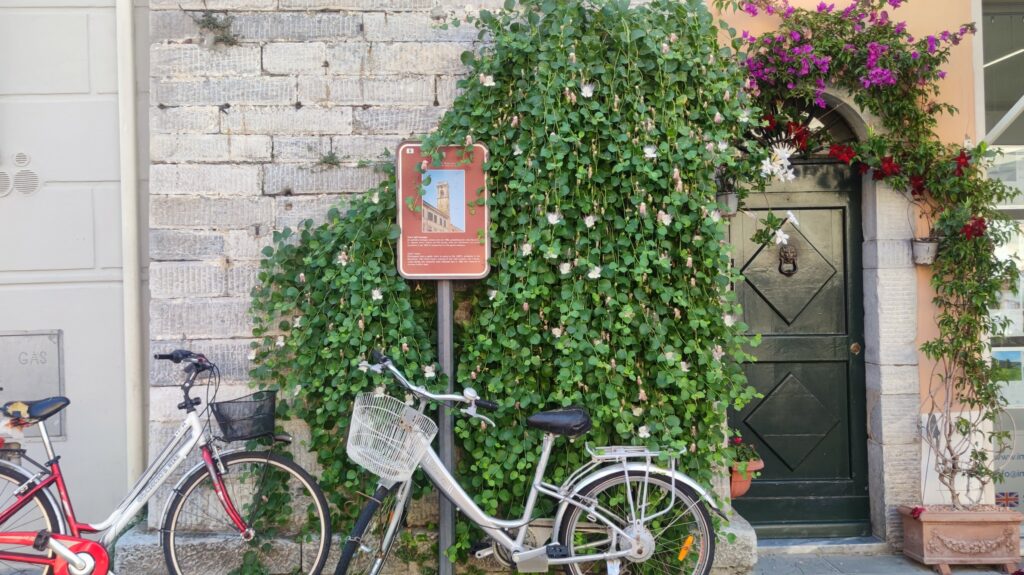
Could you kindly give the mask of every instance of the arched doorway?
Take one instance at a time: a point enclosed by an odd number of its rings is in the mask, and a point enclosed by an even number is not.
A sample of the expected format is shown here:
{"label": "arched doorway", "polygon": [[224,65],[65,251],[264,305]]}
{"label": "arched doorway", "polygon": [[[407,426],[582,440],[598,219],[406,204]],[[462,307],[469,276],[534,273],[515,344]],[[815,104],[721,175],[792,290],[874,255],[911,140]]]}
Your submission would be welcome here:
{"label": "arched doorway", "polygon": [[[850,166],[814,156],[794,161],[795,181],[772,184],[764,194],[753,194],[746,200],[746,211],[759,219],[767,210],[781,216],[791,211],[798,223],[787,221],[782,229],[789,236],[787,245],[760,245],[750,241],[757,220],[739,214],[730,226],[736,264],[746,278],[736,289],[751,333],[762,335],[761,345],[751,350],[759,361],[746,367],[749,382],[763,395],[741,411],[730,415],[731,424],[740,430],[746,441],[753,443],[767,464],[747,495],[732,504],[755,528],[760,538],[858,536],[871,534],[871,512],[868,494],[868,436],[866,410],[861,200],[862,176]],[[854,132],[833,109],[821,110],[819,119],[834,141],[853,140]]]}

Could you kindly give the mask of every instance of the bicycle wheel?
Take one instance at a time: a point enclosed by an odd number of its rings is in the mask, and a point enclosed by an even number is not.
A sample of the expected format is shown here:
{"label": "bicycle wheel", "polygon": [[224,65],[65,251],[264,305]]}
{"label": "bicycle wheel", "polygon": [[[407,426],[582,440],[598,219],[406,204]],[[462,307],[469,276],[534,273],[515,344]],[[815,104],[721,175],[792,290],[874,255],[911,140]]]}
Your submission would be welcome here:
{"label": "bicycle wheel", "polygon": [[[61,525],[58,511],[42,493],[37,493],[26,505],[0,526],[1,532],[36,532],[45,529],[53,533],[61,533]],[[12,468],[0,465],[0,510],[7,509],[17,501],[18,497],[15,492],[22,485],[29,481],[30,477]],[[52,572],[50,567],[5,561],[0,561],[0,574],[48,575]],[[0,544],[0,551],[11,553],[22,553],[39,556],[43,554],[33,549],[31,545]],[[47,556],[52,556],[52,552],[47,552]]]}
{"label": "bicycle wheel", "polygon": [[381,571],[401,528],[401,524],[409,497],[412,482],[407,482],[390,488],[379,485],[374,494],[363,508],[344,546],[341,558],[335,571],[335,575],[376,575]]}
{"label": "bicycle wheel", "polygon": [[236,575],[319,574],[327,558],[330,546],[331,530],[326,499],[313,478],[293,461],[269,452],[239,452],[223,455],[220,460],[227,472],[222,475],[226,494],[239,513],[255,533],[250,542],[243,539],[218,498],[212,478],[204,466],[189,476],[172,498],[163,521],[162,543],[166,565],[172,575]]}
{"label": "bicycle wheel", "polygon": [[[595,502],[602,514],[630,535],[639,536],[645,543],[641,551],[619,560],[619,573],[644,574],[709,575],[715,550],[715,536],[707,509],[693,490],[681,483],[663,475],[649,475],[633,471],[627,476],[624,470],[582,487],[579,495]],[[572,556],[595,555],[629,548],[630,544],[612,536],[614,532],[607,526],[578,507],[569,506],[558,532],[559,542],[566,546]],[[596,561],[589,563],[569,564],[564,567],[569,575],[587,575],[608,573],[608,561]],[[652,516],[672,505],[667,512],[642,522],[637,521],[640,515]],[[644,503],[646,482],[646,506]]]}

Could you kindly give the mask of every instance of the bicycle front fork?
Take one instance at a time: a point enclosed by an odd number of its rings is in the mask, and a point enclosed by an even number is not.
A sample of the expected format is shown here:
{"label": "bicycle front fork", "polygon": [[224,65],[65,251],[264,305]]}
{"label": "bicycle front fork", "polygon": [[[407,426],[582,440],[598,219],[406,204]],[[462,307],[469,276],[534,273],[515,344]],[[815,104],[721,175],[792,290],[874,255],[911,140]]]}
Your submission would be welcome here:
{"label": "bicycle front fork", "polygon": [[235,507],[224,485],[222,472],[220,467],[214,460],[213,452],[209,445],[202,445],[201,451],[204,463],[210,476],[216,494],[225,511],[238,531],[244,541],[249,541],[253,539],[255,534],[253,528],[247,524]]}

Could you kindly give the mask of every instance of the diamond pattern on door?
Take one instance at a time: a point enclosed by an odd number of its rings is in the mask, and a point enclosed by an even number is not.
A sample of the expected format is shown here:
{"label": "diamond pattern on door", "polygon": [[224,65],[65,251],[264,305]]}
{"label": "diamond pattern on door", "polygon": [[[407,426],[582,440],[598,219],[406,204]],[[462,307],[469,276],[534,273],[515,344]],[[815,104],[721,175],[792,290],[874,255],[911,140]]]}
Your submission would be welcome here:
{"label": "diamond pattern on door", "polygon": [[797,250],[797,272],[786,278],[779,270],[779,250],[781,246],[775,245],[761,246],[742,269],[742,273],[751,287],[788,325],[792,325],[837,271],[798,228],[786,223],[785,230],[789,235],[789,245]]}
{"label": "diamond pattern on door", "polygon": [[795,471],[838,423],[839,419],[792,373],[788,373],[783,379],[744,421],[761,439],[791,470]]}

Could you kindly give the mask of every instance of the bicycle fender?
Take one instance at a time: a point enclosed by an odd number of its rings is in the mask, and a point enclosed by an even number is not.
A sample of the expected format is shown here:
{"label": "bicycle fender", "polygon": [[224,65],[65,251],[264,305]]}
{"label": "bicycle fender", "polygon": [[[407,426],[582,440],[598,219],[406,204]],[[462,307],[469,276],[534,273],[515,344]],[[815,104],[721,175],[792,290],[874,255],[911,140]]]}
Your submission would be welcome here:
{"label": "bicycle fender", "polygon": [[[53,495],[48,488],[40,491],[50,504],[57,512],[60,533],[70,533],[70,528],[65,517],[63,505]],[[37,474],[25,467],[13,463],[6,460],[0,460],[0,466],[6,467],[12,470],[22,474],[29,479]]]}
{"label": "bicycle fender", "polygon": [[[592,483],[624,471],[642,474],[659,475],[672,478],[677,482],[681,483],[689,487],[702,499],[708,504],[709,508],[723,519],[728,521],[728,517],[719,507],[712,496],[695,480],[682,472],[670,470],[640,462],[631,462],[624,465],[620,464],[613,464],[602,467],[575,482],[568,491],[569,498],[578,495],[584,488]],[[560,528],[563,517],[571,504],[563,500],[559,505],[553,524],[553,534],[557,534]]]}
{"label": "bicycle fender", "polygon": [[[201,461],[186,471],[172,489],[173,493],[179,493],[184,486],[185,482],[197,471],[205,468],[205,462]],[[221,457],[235,453],[250,451],[242,447],[224,451],[218,451],[218,456]],[[173,496],[166,499],[161,517],[161,522],[166,518]]]}

